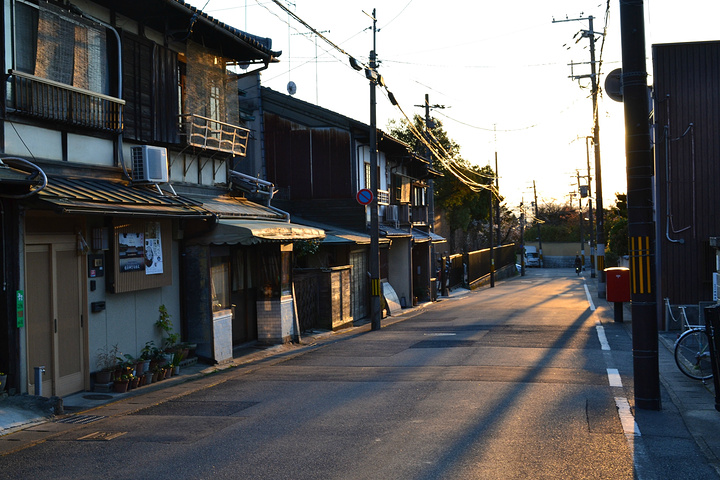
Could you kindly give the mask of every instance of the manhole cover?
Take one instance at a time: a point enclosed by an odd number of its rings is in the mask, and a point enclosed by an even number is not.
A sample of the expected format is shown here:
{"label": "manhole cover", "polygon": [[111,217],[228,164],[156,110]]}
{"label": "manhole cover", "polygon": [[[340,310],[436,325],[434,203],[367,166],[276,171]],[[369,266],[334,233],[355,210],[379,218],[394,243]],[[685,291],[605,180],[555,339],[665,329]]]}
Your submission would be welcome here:
{"label": "manhole cover", "polygon": [[109,400],[114,398],[113,396],[104,394],[86,394],[88,395],[83,395],[82,399],[93,400]]}

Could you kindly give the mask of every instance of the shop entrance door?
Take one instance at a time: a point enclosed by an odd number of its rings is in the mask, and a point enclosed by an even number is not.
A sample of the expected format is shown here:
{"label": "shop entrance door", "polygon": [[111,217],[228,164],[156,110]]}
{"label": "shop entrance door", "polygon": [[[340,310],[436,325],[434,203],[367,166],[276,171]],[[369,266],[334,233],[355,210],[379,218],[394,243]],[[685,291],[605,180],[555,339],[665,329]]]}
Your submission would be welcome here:
{"label": "shop entrance door", "polygon": [[83,390],[85,377],[84,354],[85,349],[82,301],[82,258],[77,252],[77,241],[75,236],[53,236],[51,244],[45,239],[28,236],[26,243],[26,281],[25,296],[27,339],[29,393],[35,393],[35,366],[45,366],[42,387],[43,396],[63,396]]}

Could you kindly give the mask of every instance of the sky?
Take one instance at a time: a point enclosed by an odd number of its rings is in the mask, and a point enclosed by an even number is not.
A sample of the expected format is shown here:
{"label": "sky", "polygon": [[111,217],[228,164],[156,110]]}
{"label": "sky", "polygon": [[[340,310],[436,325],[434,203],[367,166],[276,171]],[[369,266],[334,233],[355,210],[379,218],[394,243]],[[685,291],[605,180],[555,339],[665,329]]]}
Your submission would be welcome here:
{"label": "sky", "polygon": [[[508,208],[515,211],[522,201],[528,206],[536,193],[539,203],[577,204],[578,172],[581,184],[587,184],[588,160],[586,137],[591,136],[594,122],[589,78],[570,78],[590,74],[590,41],[577,33],[589,29],[589,16],[593,16],[593,31],[597,33],[595,51],[600,84],[603,88],[606,74],[621,66],[621,50],[619,0],[490,1],[486,0],[374,0],[277,0],[349,55],[368,65],[373,44],[372,13],[375,8],[378,71],[400,106],[393,106],[381,88],[377,90],[377,127],[387,131],[389,121],[424,113],[423,101],[428,94],[432,116],[441,122],[449,137],[459,145],[461,156],[473,165],[497,167],[500,191]],[[295,97],[370,124],[370,86],[363,73],[352,70],[346,56],[269,0],[190,0],[191,4],[217,19],[252,34],[273,39],[272,50],[282,50],[281,60],[262,73],[262,85],[286,94],[289,81],[296,85]],[[644,1],[648,70],[651,75],[651,44],[715,40],[720,8],[719,0],[648,0]],[[615,203],[615,193],[626,193],[626,184],[623,105],[601,93],[598,102],[603,203],[606,208]],[[591,193],[596,194],[594,153],[590,151]]]}

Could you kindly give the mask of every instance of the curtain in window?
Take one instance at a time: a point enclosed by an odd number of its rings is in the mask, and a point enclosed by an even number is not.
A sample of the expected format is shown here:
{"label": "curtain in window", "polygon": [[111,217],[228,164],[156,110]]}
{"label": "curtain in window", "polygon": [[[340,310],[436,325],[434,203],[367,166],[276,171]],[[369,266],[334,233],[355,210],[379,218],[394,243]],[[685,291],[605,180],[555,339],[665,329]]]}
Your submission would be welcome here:
{"label": "curtain in window", "polygon": [[64,10],[44,3],[38,8],[17,1],[16,8],[15,43],[16,50],[15,69],[39,77],[99,93],[110,95],[110,88],[106,32],[104,27],[75,16]]}

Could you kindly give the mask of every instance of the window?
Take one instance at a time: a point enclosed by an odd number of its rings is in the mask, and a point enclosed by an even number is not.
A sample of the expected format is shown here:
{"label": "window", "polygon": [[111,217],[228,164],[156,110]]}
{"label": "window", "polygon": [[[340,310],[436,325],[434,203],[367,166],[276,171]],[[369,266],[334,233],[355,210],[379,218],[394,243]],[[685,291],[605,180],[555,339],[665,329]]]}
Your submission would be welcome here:
{"label": "window", "polygon": [[97,93],[111,95],[111,88],[108,52],[108,41],[105,27],[45,2],[40,6],[22,2],[15,2],[15,56],[12,67],[17,71]]}
{"label": "window", "polygon": [[222,256],[215,256],[211,257],[211,265],[210,269],[211,281],[212,305],[212,311],[215,312],[231,308],[230,293],[230,255],[224,255]]}
{"label": "window", "polygon": [[180,111],[180,93],[184,80],[183,72],[176,52],[130,33],[123,32],[122,44],[123,52],[123,97],[126,102],[124,114],[124,132],[126,138],[146,143],[179,143],[179,132],[178,115]]}
{"label": "window", "polygon": [[397,203],[410,203],[410,188],[411,186],[409,178],[402,175],[395,174],[392,178],[392,199]]}

